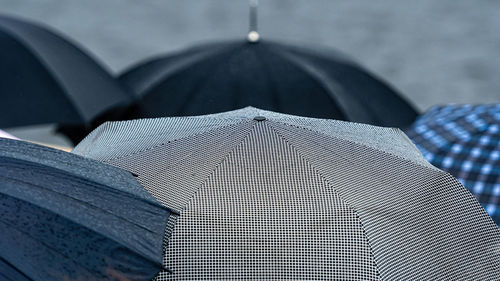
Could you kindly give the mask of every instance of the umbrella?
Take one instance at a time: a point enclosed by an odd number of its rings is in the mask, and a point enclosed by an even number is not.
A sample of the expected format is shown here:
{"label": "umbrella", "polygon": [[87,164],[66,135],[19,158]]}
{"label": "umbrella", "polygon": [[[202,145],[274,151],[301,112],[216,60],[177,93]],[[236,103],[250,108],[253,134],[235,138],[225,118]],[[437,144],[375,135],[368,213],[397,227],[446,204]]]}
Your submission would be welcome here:
{"label": "umbrella", "polygon": [[155,200],[136,180],[129,172],[66,152],[16,140],[0,139],[0,280],[146,280],[153,277],[162,268],[162,242],[167,221],[172,212]]}
{"label": "umbrella", "polygon": [[467,189],[473,193],[481,204],[492,217],[496,223],[500,226],[500,105],[459,105],[437,106],[432,108],[425,114],[419,117],[417,121],[406,132],[421,151],[428,161],[435,166],[448,172],[455,176]]}
{"label": "umbrella", "polygon": [[[127,106],[132,99],[131,95],[102,67],[92,58],[73,43],[59,34],[41,25],[6,16],[0,16],[0,91],[1,95],[0,108],[0,128],[14,127],[47,123],[57,123],[79,128],[90,127],[94,121],[106,115],[109,110]],[[73,128],[74,133],[69,135],[74,139],[78,139],[78,131]]]}
{"label": "umbrella", "polygon": [[226,113],[195,117],[160,118],[106,123],[95,130],[75,148],[74,152],[130,171],[138,175],[138,180],[163,204],[179,212],[166,229],[164,266],[172,271],[160,273],[157,280],[241,279],[250,280],[290,279],[309,280],[432,280],[440,279],[491,280],[500,276],[500,231],[474,198],[455,178],[429,164],[401,130],[333,120],[316,119],[280,114],[251,107]]}
{"label": "umbrella", "polygon": [[265,109],[302,116],[339,119],[385,126],[404,127],[411,124],[417,116],[415,109],[409,104],[391,87],[345,56],[332,50],[310,49],[268,41],[246,42],[237,41],[202,45],[174,54],[149,60],[134,67],[123,73],[119,79],[139,96],[137,104],[125,118],[180,116],[196,115],[222,112],[248,106],[254,106]]}

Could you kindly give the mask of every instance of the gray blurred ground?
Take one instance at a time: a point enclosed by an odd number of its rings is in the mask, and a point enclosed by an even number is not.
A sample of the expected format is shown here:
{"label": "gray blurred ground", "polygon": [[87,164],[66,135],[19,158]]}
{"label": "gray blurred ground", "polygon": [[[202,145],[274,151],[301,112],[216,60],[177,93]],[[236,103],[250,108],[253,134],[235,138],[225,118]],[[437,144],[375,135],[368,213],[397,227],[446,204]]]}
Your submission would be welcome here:
{"label": "gray blurred ground", "polygon": [[[381,0],[377,1],[355,0],[346,1],[334,0],[261,0],[259,7],[259,28],[263,39],[280,40],[313,46],[317,45],[335,48],[349,55],[393,85],[422,111],[435,104],[452,103],[487,103],[500,102],[500,1],[492,0]],[[200,42],[223,39],[245,38],[248,26],[248,0],[152,0],[148,1],[120,0],[0,0],[0,12],[17,15],[43,22],[61,31],[81,44],[103,62],[112,72],[119,72],[143,59],[183,48]]]}

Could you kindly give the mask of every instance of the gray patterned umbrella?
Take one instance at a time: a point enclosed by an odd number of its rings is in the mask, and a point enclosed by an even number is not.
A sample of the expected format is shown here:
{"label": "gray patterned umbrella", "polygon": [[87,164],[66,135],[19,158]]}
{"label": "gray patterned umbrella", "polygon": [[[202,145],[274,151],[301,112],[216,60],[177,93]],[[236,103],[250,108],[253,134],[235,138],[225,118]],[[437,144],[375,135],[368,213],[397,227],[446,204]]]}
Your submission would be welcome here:
{"label": "gray patterned umbrella", "polygon": [[298,117],[250,108],[240,110],[207,116],[148,119],[107,123],[98,128],[76,147],[74,152],[130,171],[138,175],[138,179],[159,201],[181,214],[171,216],[164,241],[164,266],[172,271],[160,273],[156,280],[205,280],[212,279],[251,280],[290,279],[301,280],[321,279],[330,280],[458,280],[493,280],[500,276],[500,231],[474,198],[455,178],[429,164],[401,130],[339,121]]}

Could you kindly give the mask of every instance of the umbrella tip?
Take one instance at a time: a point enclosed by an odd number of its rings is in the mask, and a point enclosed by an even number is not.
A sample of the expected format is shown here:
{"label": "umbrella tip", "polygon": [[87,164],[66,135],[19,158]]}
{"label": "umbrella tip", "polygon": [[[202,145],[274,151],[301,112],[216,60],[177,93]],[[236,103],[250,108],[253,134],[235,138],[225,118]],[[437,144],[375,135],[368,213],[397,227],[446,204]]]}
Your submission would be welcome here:
{"label": "umbrella tip", "polygon": [[257,14],[258,0],[250,0],[249,4],[250,8],[249,19],[249,32],[247,36],[247,38],[248,42],[253,43],[257,43],[259,40],[260,36],[258,32],[257,31]]}
{"label": "umbrella tip", "polygon": [[247,36],[247,38],[248,42],[253,43],[257,43],[259,41],[260,37],[259,33],[256,31],[250,31]]}

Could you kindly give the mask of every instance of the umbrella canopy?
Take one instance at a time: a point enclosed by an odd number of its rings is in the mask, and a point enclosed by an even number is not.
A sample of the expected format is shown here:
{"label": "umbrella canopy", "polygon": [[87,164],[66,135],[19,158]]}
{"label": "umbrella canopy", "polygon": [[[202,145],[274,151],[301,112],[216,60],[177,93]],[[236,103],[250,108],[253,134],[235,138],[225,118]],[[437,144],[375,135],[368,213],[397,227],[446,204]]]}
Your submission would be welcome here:
{"label": "umbrella canopy", "polygon": [[172,271],[160,274],[157,280],[238,279],[253,280],[285,279],[304,280],[414,280],[447,279],[486,280],[498,278],[500,271],[500,231],[474,198],[455,178],[429,164],[411,142],[400,130],[339,121],[298,117],[250,108],[231,112],[197,117],[162,118],[107,123],[98,128],[76,147],[74,152],[126,169],[138,175],[138,180],[163,204],[179,212],[168,226],[166,232],[164,265]]}
{"label": "umbrella canopy", "polygon": [[99,116],[106,113],[109,109],[128,105],[132,97],[114,78],[93,59],[78,47],[59,34],[47,28],[37,24],[5,16],[0,16],[0,128],[12,127],[48,123],[54,123],[70,125],[82,125],[87,126]]}
{"label": "umbrella canopy", "polygon": [[408,129],[407,133],[430,163],[439,168],[447,171],[456,177],[467,189],[473,193],[481,204],[499,226],[500,224],[500,105],[450,105],[434,107],[425,114],[419,117],[412,127]]}
{"label": "umbrella canopy", "polygon": [[155,117],[195,115],[215,113],[251,106],[291,114],[311,117],[340,119],[383,126],[404,127],[411,124],[416,117],[416,111],[392,88],[352,61],[332,50],[306,49],[273,42],[234,42],[210,44],[196,47],[176,54],[151,60],[132,68],[121,75],[119,79],[139,96],[139,101],[136,107],[128,117]]}
{"label": "umbrella canopy", "polygon": [[69,153],[25,142],[7,139],[0,139],[0,276],[2,280],[145,280],[155,276],[162,267],[162,242],[167,221],[172,213],[155,200],[136,180],[129,172]]}

